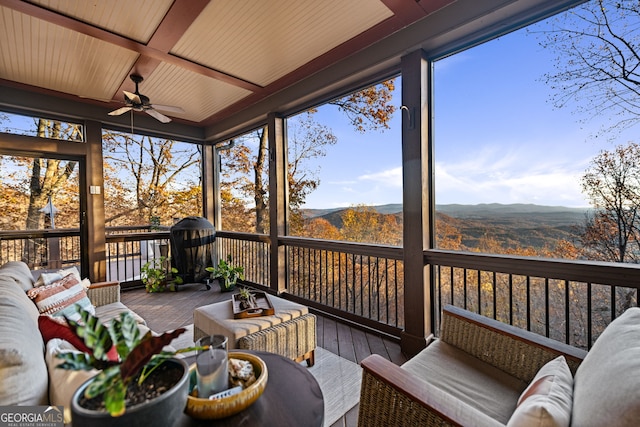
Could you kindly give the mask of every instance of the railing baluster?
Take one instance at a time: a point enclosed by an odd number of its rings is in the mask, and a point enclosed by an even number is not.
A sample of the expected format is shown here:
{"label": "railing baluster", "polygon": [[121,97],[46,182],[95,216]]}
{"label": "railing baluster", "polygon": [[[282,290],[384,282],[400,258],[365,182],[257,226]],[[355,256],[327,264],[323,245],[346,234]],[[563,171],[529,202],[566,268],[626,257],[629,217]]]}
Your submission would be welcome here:
{"label": "railing baluster", "polygon": [[549,314],[550,309],[549,286],[549,279],[545,278],[544,282],[545,286],[545,336],[549,337],[550,335],[550,312]]}

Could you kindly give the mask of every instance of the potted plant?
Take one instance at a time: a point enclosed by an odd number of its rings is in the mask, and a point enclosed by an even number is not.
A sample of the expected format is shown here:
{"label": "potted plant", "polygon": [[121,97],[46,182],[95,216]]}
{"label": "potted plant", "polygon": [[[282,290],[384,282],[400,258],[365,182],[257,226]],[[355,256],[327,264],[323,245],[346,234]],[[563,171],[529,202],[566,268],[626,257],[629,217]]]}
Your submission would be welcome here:
{"label": "potted plant", "polygon": [[172,291],[176,290],[175,285],[179,285],[183,283],[182,277],[176,275],[179,271],[174,267],[169,268],[169,275],[167,275],[167,265],[169,261],[169,258],[163,256],[153,259],[144,264],[141,268],[141,278],[147,292],[161,292],[168,288]]}
{"label": "potted plant", "polygon": [[244,268],[241,266],[232,266],[232,258],[230,254],[225,262],[222,258],[219,262],[217,267],[206,267],[206,271],[211,272],[211,279],[218,279],[222,293],[233,290],[238,280],[244,280]]}
{"label": "potted plant", "polygon": [[118,425],[126,426],[143,425],[172,425],[182,413],[186,405],[188,389],[188,366],[184,360],[173,357],[176,353],[196,350],[195,346],[173,352],[165,351],[164,347],[186,330],[181,328],[155,336],[150,331],[143,335],[131,313],[125,312],[106,326],[89,312],[79,309],[81,321],[66,319],[71,329],[84,343],[85,352],[74,352],[62,353],[56,356],[64,361],[57,368],[73,370],[101,370],[96,376],[86,382],[74,393],[71,403],[73,425],[109,426]]}
{"label": "potted plant", "polygon": [[242,310],[251,309],[257,308],[258,306],[255,296],[250,290],[249,288],[245,287],[241,287],[238,294],[238,298],[240,302],[240,307]]}

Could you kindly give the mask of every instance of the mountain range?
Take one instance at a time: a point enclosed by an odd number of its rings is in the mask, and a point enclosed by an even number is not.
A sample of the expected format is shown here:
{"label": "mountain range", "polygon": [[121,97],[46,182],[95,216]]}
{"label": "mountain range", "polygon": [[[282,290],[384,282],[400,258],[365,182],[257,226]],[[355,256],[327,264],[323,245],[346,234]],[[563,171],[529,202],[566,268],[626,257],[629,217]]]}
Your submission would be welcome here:
{"label": "mountain range", "polygon": [[[572,208],[560,206],[549,206],[530,204],[502,204],[494,203],[473,205],[450,204],[436,205],[436,219],[459,230],[462,236],[462,244],[468,248],[477,248],[481,238],[491,237],[504,246],[515,247],[532,247],[536,248],[551,247],[560,239],[576,242],[580,229],[584,224],[589,208]],[[304,209],[303,213],[307,219],[322,217],[338,228],[342,226],[341,213],[349,207],[328,209]],[[387,205],[372,206],[379,214],[394,215],[402,223],[402,204],[385,204]]]}

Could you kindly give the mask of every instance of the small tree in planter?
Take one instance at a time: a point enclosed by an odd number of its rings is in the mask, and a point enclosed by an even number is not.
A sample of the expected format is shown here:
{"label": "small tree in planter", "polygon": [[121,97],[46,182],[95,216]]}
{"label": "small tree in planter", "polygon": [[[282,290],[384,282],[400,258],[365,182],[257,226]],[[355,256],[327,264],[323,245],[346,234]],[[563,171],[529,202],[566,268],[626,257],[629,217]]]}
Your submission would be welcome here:
{"label": "small tree in planter", "polygon": [[238,280],[244,280],[244,268],[241,266],[232,266],[232,258],[230,254],[226,261],[221,259],[217,267],[206,267],[206,271],[211,272],[211,279],[218,279],[220,285],[221,291],[226,292],[230,291],[234,289]]}
{"label": "small tree in planter", "polygon": [[[140,416],[147,417],[146,423],[151,421],[148,417],[159,417],[163,423],[167,421],[164,417],[174,417],[182,412],[186,403],[186,396],[188,384],[188,367],[184,361],[173,358],[174,354],[196,350],[195,346],[172,352],[163,350],[170,342],[186,330],[181,328],[154,337],[150,331],[143,335],[140,331],[134,317],[128,312],[123,313],[106,326],[88,312],[79,309],[81,320],[77,322],[70,319],[66,319],[73,333],[83,342],[86,349],[85,353],[72,352],[60,354],[56,356],[64,361],[58,368],[73,370],[86,370],[97,369],[102,371],[78,389],[74,395],[71,404],[74,423],[78,420],[83,420],[94,425],[111,425],[113,418],[125,415],[129,406],[134,404],[136,409],[129,417]],[[167,369],[180,369],[171,384],[143,386],[148,382],[170,376]],[[132,420],[125,417],[121,421],[122,425],[133,425]],[[153,406],[153,399],[163,399],[157,407]],[[162,375],[151,376],[164,368]],[[164,399],[163,393],[170,395]],[[175,404],[171,404],[171,400],[176,399]],[[143,405],[149,405],[149,409],[144,408]],[[172,362],[164,367],[165,362]]]}

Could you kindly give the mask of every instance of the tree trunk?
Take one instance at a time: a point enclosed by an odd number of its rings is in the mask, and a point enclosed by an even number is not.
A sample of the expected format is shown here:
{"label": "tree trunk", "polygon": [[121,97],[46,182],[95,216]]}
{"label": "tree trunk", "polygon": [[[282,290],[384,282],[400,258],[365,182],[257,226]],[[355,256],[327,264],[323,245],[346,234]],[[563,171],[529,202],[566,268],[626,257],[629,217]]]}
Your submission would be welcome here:
{"label": "tree trunk", "polygon": [[266,198],[265,196],[267,192],[264,182],[263,177],[267,152],[267,145],[268,135],[266,127],[265,127],[262,132],[254,170],[254,197],[256,208],[256,233],[265,233],[266,227],[266,215],[267,211]]}

